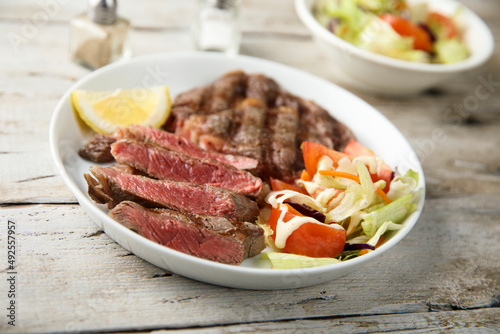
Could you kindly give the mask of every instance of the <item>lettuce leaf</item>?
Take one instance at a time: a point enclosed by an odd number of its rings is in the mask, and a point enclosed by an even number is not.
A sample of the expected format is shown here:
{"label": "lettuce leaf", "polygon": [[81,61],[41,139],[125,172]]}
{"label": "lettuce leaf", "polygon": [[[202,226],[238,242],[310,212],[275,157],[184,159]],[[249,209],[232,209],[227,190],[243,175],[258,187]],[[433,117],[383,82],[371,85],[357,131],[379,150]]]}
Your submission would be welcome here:
{"label": "lettuce leaf", "polygon": [[399,230],[404,228],[405,226],[400,224],[396,224],[390,221],[386,221],[388,222],[385,222],[378,228],[376,232],[373,236],[367,243],[371,245],[376,246],[381,236],[386,232],[392,230]]}
{"label": "lettuce leaf", "polygon": [[406,195],[379,209],[371,212],[364,217],[364,220],[361,225],[365,234],[370,238],[374,236],[383,224],[390,221],[395,224],[399,224],[405,219],[407,215],[415,210],[417,204],[411,203],[414,197],[411,193]]}
{"label": "lettuce leaf", "polygon": [[270,260],[273,268],[278,269],[291,269],[306,268],[327,265],[342,262],[335,258],[314,258],[306,256],[291,254],[287,253],[271,252],[266,252],[261,254],[261,259]]}
{"label": "lettuce leaf", "polygon": [[[372,205],[376,198],[375,195],[375,189],[367,168],[361,161],[355,161],[355,165],[357,169],[358,175],[361,182],[360,184],[353,181],[347,188],[342,199],[336,207],[326,213],[327,221],[340,222],[351,216],[357,212],[367,208]],[[328,176],[328,177],[332,178],[334,177]]]}
{"label": "lettuce leaf", "polygon": [[391,200],[395,200],[404,196],[412,192],[417,188],[419,180],[419,175],[414,171],[410,169],[404,176],[396,175],[394,179],[391,182],[390,190],[387,195]]}
{"label": "lettuce leaf", "polygon": [[469,57],[469,52],[467,46],[456,38],[450,39],[444,39],[436,41],[434,45],[434,51],[436,51],[437,61],[441,63],[454,63],[459,62],[464,60]]}

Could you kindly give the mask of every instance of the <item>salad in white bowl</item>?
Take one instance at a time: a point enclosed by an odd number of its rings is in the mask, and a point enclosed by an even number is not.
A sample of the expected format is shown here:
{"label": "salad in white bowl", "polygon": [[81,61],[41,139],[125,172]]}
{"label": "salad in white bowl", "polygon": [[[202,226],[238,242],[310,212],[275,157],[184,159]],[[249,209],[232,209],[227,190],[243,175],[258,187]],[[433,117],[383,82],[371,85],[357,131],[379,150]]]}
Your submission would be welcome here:
{"label": "salad in white bowl", "polygon": [[465,60],[469,55],[468,46],[463,42],[462,29],[455,19],[462,9],[460,7],[450,16],[429,8],[427,3],[421,2],[410,6],[405,0],[315,0],[313,11],[317,21],[334,34],[347,41],[361,48],[380,54],[399,59],[427,63],[440,63],[444,64],[453,63]]}
{"label": "salad in white bowl", "polygon": [[459,2],[452,0],[324,0],[295,0],[295,6],[298,16],[311,33],[314,40],[327,58],[325,67],[332,70],[331,79],[336,82],[349,87],[372,93],[394,96],[414,95],[452,79],[458,75],[483,65],[492,55],[494,48],[494,38],[488,27],[479,16]]}

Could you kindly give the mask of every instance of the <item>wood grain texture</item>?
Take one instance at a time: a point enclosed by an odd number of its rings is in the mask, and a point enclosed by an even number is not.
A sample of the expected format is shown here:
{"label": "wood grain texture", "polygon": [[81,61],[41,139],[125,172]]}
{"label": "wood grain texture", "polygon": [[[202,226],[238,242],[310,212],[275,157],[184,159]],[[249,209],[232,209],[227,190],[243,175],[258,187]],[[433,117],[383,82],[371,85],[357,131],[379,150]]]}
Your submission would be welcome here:
{"label": "wood grain texture", "polygon": [[[427,333],[500,333],[500,206],[500,86],[468,113],[461,107],[481,83],[480,77],[500,82],[500,3],[496,0],[461,0],[479,14],[489,26],[497,41],[492,59],[480,69],[463,74],[454,80],[418,96],[396,99],[352,91],[379,110],[395,124],[414,147],[423,166],[427,182],[427,200],[421,219],[404,240],[370,264],[333,282],[307,288],[285,291],[248,291],[218,287],[194,281],[160,269],[138,258],[118,245],[92,223],[62,181],[51,160],[48,138],[48,129],[53,110],[59,99],[70,86],[89,72],[67,61],[68,21],[75,14],[85,10],[84,2],[57,0],[60,5],[45,23],[36,24],[37,30],[17,47],[9,38],[14,34],[20,34],[49,1],[0,1],[0,211],[0,260],[5,258],[5,235],[7,220],[15,221],[18,227],[18,326],[13,328],[0,320],[0,332],[24,333],[83,332],[178,332],[182,333],[299,332],[377,333],[382,332]],[[240,53],[288,64],[334,82],[335,75],[294,12],[292,0],[243,0],[243,39]],[[132,21],[131,45],[134,55],[192,50],[189,29],[195,1],[122,0],[119,12]],[[0,268],[0,306],[4,308],[7,270],[4,263]]]}
{"label": "wood grain texture", "polygon": [[[443,312],[434,312],[423,314],[399,314],[368,316],[344,317],[326,319],[322,318],[313,319],[231,325],[227,326],[216,326],[208,328],[195,328],[180,330],[153,330],[151,334],[159,334],[175,332],[184,334],[191,333],[205,333],[209,334],[216,333],[322,333],[385,333],[389,332],[419,333],[473,333],[492,334],[497,333],[500,326],[497,309],[480,309],[469,311]],[[127,333],[121,332],[119,334],[132,334],[132,332]]]}

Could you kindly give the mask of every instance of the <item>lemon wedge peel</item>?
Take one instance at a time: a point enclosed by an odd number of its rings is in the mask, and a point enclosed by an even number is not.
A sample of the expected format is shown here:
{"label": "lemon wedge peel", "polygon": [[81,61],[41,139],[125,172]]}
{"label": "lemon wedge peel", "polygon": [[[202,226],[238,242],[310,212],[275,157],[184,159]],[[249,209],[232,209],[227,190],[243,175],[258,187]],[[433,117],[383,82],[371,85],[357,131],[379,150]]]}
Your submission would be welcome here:
{"label": "lemon wedge peel", "polygon": [[171,111],[171,100],[169,91],[167,86],[161,86],[145,89],[119,89],[112,91],[98,91],[76,90],[71,93],[71,100],[73,107],[81,119],[91,128],[96,132],[104,134],[113,134],[118,127],[125,127],[132,124],[147,125],[155,127],[159,127],[165,123],[169,116]]}

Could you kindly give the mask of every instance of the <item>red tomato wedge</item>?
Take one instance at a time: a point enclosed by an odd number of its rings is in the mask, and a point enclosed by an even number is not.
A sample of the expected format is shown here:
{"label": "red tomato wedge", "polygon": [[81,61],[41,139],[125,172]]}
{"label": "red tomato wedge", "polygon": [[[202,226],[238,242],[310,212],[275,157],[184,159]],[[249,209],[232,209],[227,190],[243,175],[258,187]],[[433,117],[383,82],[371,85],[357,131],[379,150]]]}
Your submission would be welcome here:
{"label": "red tomato wedge", "polygon": [[372,180],[373,182],[377,182],[379,180],[383,180],[386,182],[386,186],[383,190],[386,194],[389,191],[392,179],[393,179],[393,171],[387,164],[383,163],[378,165],[376,177],[373,176],[375,175],[370,175],[372,176]]}
{"label": "red tomato wedge", "polygon": [[414,49],[421,50],[428,52],[431,51],[432,45],[432,41],[430,36],[428,32],[423,28],[399,16],[387,13],[381,15],[381,19],[390,24],[392,27],[399,35],[407,37],[414,37]]}
{"label": "red tomato wedge", "polygon": [[[292,233],[288,238],[285,245],[284,250],[290,253],[312,257],[334,257],[338,255],[343,251],[345,244],[346,234],[345,230],[332,227],[326,224],[305,223]],[[275,239],[277,223],[282,211],[278,209],[273,209],[270,216],[269,222],[271,229],[275,232],[271,237]],[[287,211],[283,220],[286,222],[297,216]]]}
{"label": "red tomato wedge", "polygon": [[292,184],[287,183],[278,179],[270,178],[271,187],[273,191],[290,190],[298,192],[307,195],[307,192],[302,188]]}
{"label": "red tomato wedge", "polygon": [[442,35],[449,39],[458,36],[458,30],[453,20],[446,16],[442,14],[435,12],[429,12],[427,20],[427,24],[433,29],[439,30],[443,30],[446,32]]}
{"label": "red tomato wedge", "polygon": [[336,167],[338,166],[338,161],[344,157],[348,157],[347,155],[341,152],[336,151],[325,146],[317,143],[305,141],[301,144],[301,148],[303,153],[303,158],[306,170],[311,177],[315,175],[317,171],[317,166],[320,159],[325,155],[329,157],[333,160],[333,166]]}
{"label": "red tomato wedge", "polygon": [[[383,190],[386,194],[389,190],[390,186],[393,176],[393,171],[387,164],[383,163],[378,165],[377,172],[376,174],[370,174],[373,182],[376,182],[380,180],[384,180],[386,182],[386,186]],[[353,139],[345,146],[344,152],[350,156],[354,157],[365,156],[375,156],[375,154],[357,141]]]}
{"label": "red tomato wedge", "polygon": [[344,153],[353,157],[366,156],[375,156],[375,154],[370,150],[364,146],[354,139],[351,139],[348,143],[344,149]]}

